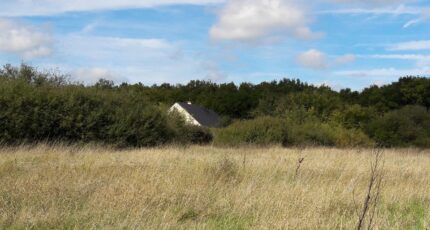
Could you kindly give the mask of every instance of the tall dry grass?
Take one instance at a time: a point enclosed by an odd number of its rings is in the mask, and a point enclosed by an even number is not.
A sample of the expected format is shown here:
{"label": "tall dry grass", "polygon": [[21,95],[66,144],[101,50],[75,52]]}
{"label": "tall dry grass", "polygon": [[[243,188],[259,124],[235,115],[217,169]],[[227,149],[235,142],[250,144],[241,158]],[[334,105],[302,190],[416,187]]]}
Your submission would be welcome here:
{"label": "tall dry grass", "polygon": [[[37,147],[3,148],[0,152],[0,228],[33,228],[37,229],[56,228],[85,229],[89,228],[174,229],[352,229],[356,227],[363,201],[365,197],[370,171],[370,164],[373,158],[371,151],[355,149],[347,150],[323,148],[317,149],[284,149],[275,147],[263,149],[242,148],[238,149],[222,149],[206,147],[151,149],[117,151],[100,148],[50,147],[41,145]],[[412,149],[385,150],[384,157],[384,177],[381,188],[379,201],[373,222],[376,229],[430,229],[430,150],[420,151]],[[298,161],[303,158],[298,171]]]}

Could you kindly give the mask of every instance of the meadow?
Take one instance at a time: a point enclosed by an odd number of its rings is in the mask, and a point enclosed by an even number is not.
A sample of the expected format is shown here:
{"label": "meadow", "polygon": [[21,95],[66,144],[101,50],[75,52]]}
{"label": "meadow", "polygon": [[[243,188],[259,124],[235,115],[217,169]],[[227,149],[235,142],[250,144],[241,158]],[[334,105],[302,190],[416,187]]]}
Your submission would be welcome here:
{"label": "meadow", "polygon": [[[352,229],[356,228],[368,189],[371,163],[375,160],[373,149],[297,148],[217,148],[208,146],[174,147],[120,150],[98,147],[57,146],[39,145],[35,146],[6,147],[0,148],[0,228],[7,229],[176,229]],[[381,182],[374,212],[365,219],[366,224],[372,219],[374,229],[430,229],[430,150],[408,149],[387,149],[383,151],[380,167]]]}

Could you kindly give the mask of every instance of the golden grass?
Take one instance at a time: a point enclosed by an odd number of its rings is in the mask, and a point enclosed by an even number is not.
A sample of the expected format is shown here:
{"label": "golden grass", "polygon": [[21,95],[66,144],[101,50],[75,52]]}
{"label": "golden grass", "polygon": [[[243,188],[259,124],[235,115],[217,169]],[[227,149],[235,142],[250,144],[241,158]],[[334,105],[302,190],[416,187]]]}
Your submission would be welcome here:
{"label": "golden grass", "polygon": [[[254,148],[222,149],[207,147],[148,149],[117,151],[100,148],[52,147],[42,145],[34,148],[7,148],[0,150],[0,228],[31,228],[42,229],[51,228],[86,229],[90,228],[171,229],[354,229],[358,220],[354,199],[358,206],[362,205],[370,172],[369,168],[372,157],[371,150],[346,150],[325,148],[311,149]],[[377,229],[430,229],[430,150],[402,149],[404,150],[385,150],[384,180],[375,221]],[[296,177],[297,161],[301,156],[304,160]]]}

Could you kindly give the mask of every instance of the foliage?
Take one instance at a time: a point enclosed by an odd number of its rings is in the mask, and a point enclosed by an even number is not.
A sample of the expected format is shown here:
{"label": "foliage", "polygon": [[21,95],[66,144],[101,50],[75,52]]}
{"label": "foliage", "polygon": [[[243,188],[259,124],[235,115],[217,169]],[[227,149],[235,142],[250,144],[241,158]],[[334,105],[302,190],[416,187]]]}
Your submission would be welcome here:
{"label": "foliage", "polygon": [[430,79],[422,77],[405,77],[394,83],[383,86],[371,86],[360,92],[344,89],[337,92],[326,86],[314,86],[297,80],[285,79],[257,84],[243,83],[239,85],[232,83],[219,84],[207,81],[192,81],[184,85],[180,84],[176,85],[166,84],[147,86],[140,83],[115,85],[112,81],[101,79],[93,86],[87,86],[70,81],[68,76],[55,71],[41,71],[28,65],[23,64],[18,67],[6,65],[0,70],[0,143],[12,144],[31,143],[42,141],[58,141],[76,143],[102,143],[120,147],[146,147],[172,143],[183,144],[206,144],[212,141],[212,130],[186,125],[184,121],[166,114],[168,107],[177,101],[190,101],[216,111],[222,118],[223,129],[215,130],[215,143],[223,145],[238,145],[245,144],[268,145],[272,144],[345,146],[368,145],[374,142],[387,146],[430,146],[429,124],[428,120],[430,108]]}
{"label": "foliage", "polygon": [[360,105],[356,104],[352,104],[354,105],[345,106],[347,107],[342,110],[338,110],[333,114],[332,119],[334,121],[340,124],[344,127],[349,128],[361,129],[365,127],[365,125],[372,121],[373,120],[377,117],[377,114],[375,110],[371,107],[364,107]]}
{"label": "foliage", "polygon": [[213,138],[212,132],[207,128],[191,125],[186,124],[182,116],[175,112],[171,112],[168,117],[168,124],[172,131],[175,138],[175,144],[185,144],[187,143],[203,145],[212,142]]}
{"label": "foliage", "polygon": [[144,147],[161,145],[180,139],[184,142],[199,143],[208,143],[211,139],[209,131],[193,127],[186,127],[180,132],[175,132],[174,127],[168,126],[166,114],[158,107],[147,103],[145,99],[132,94],[115,90],[109,81],[102,80],[93,87],[87,87],[76,84],[63,84],[59,81],[51,79],[52,75],[35,74],[33,69],[24,65],[20,69],[6,66],[2,73],[0,88],[0,140],[4,143],[11,144],[30,143],[44,141],[79,142],[83,143],[98,142],[120,147]]}
{"label": "foliage", "polygon": [[215,135],[214,144],[219,145],[233,146],[249,144],[262,145],[266,145],[277,144],[281,143],[287,133],[286,124],[282,119],[270,117],[260,117],[253,120],[238,121],[229,126],[225,128],[216,130]]}
{"label": "foliage", "polygon": [[285,146],[326,146],[347,147],[364,146],[368,146],[372,143],[367,136],[361,132],[357,130],[351,129],[346,129],[342,127],[335,124],[322,123],[314,122],[306,122],[306,123],[299,125],[292,126],[291,130],[289,132],[288,138],[284,139],[283,144]]}
{"label": "foliage", "polygon": [[397,110],[388,112],[383,116],[371,122],[366,129],[370,137],[371,137],[380,144],[386,146],[404,146],[413,145],[423,147],[430,147],[430,114],[424,107],[416,106],[407,106]]}
{"label": "foliage", "polygon": [[265,146],[270,145],[297,146],[331,146],[344,147],[367,146],[371,146],[372,142],[362,131],[355,129],[347,129],[335,124],[324,123],[312,120],[300,124],[288,122],[287,120],[281,118],[265,117],[261,117],[253,120],[239,121],[226,128],[217,130],[215,135],[214,144],[221,146],[234,146],[252,144]]}

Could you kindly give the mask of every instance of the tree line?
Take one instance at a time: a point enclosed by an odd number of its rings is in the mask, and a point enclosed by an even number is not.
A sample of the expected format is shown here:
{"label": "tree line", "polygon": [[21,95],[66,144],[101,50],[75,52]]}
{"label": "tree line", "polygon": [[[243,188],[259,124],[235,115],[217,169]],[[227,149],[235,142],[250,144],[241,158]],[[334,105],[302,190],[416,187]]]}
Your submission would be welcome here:
{"label": "tree line", "polygon": [[[194,144],[213,143],[217,145],[229,145],[256,144],[260,145],[281,144],[287,146],[311,145],[337,146],[342,147],[380,145],[389,147],[402,146],[430,147],[430,78],[412,76],[402,77],[397,81],[385,86],[371,86],[359,92],[347,88],[336,92],[327,86],[315,86],[296,79],[285,79],[257,84],[243,83],[237,85],[233,83],[218,84],[210,81],[191,81],[187,84],[173,84],[150,85],[124,83],[117,85],[110,81],[102,79],[90,86],[75,82],[71,82],[67,76],[60,73],[41,71],[23,63],[21,66],[5,65],[0,71],[0,142],[4,144],[34,143],[41,141],[57,141],[75,143],[99,143],[122,147],[143,147],[170,144]],[[166,114],[169,106],[178,101],[190,101],[215,111],[222,116],[222,128],[210,130],[186,125],[179,116]]]}

